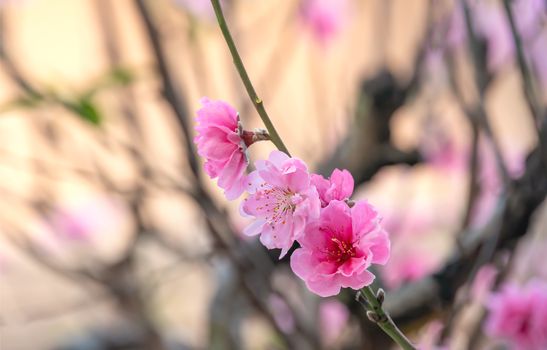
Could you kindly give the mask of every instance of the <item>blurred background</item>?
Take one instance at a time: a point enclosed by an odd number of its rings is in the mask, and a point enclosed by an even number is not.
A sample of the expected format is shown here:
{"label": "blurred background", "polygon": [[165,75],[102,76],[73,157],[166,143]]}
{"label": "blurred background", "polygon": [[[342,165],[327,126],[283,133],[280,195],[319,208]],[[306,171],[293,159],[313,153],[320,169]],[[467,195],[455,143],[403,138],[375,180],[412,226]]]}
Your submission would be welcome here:
{"label": "blurred background", "polygon": [[[195,112],[202,96],[226,101],[237,108],[246,129],[263,127],[235,71],[208,0],[0,0],[0,348],[4,350],[73,349],[388,349],[392,343],[369,321],[349,290],[334,298],[318,298],[291,271],[287,261],[241,233],[247,222],[238,215],[238,202],[228,202],[204,172],[193,145]],[[392,240],[392,257],[387,265],[377,270],[376,286],[387,290],[386,308],[410,338],[424,349],[498,349],[501,341],[487,336],[481,325],[485,318],[484,299],[502,284],[547,278],[547,208],[544,203],[547,190],[547,2],[543,0],[283,0],[223,0],[227,18],[250,75],[290,153],[306,161],[312,170],[327,176],[335,168],[348,168],[356,179],[356,199],[367,199],[379,209]],[[262,142],[251,149],[251,160],[266,157],[274,145]]]}

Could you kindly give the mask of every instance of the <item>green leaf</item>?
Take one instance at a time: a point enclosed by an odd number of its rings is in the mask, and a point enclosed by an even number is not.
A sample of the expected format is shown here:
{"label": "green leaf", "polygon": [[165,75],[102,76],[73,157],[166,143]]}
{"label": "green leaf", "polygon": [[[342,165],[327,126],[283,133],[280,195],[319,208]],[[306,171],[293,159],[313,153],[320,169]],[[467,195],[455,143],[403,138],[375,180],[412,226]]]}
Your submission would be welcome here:
{"label": "green leaf", "polygon": [[75,102],[64,102],[64,104],[67,108],[71,110],[85,121],[95,126],[99,126],[103,121],[102,115],[96,105],[89,99],[84,97],[79,100]]}

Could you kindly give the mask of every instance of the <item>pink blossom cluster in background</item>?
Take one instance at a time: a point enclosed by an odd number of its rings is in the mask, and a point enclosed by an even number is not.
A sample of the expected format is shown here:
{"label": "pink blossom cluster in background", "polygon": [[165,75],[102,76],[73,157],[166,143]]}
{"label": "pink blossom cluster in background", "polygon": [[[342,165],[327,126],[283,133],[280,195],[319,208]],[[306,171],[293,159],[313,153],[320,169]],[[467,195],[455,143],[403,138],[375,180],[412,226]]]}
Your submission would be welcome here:
{"label": "pink blossom cluster in background", "polygon": [[372,206],[365,201],[350,202],[349,198],[353,193],[354,181],[349,171],[335,170],[329,179],[309,172],[307,166],[302,160],[290,157],[281,151],[272,151],[267,159],[255,161],[255,171],[247,175],[245,169],[248,164],[246,150],[253,143],[244,141],[251,132],[242,129],[235,109],[221,101],[213,101],[205,98],[201,101],[203,106],[198,112],[197,120],[199,124],[196,128],[199,134],[195,139],[199,154],[206,159],[205,171],[212,178],[218,178],[218,185],[224,189],[227,200],[235,199],[241,195],[244,187],[248,195],[241,205],[241,214],[254,220],[243,232],[249,236],[260,235],[260,240],[267,249],[281,248],[280,258],[286,255],[296,241],[301,245],[291,256],[291,266],[296,275],[303,279],[310,290],[321,296],[330,296],[338,294],[341,288],[359,289],[371,284],[375,276],[367,269],[373,264],[386,264],[390,253],[390,242],[387,234],[380,224],[380,216]]}
{"label": "pink blossom cluster in background", "polygon": [[[335,299],[326,299],[319,304],[318,315],[318,324],[320,332],[321,343],[327,347],[331,346],[339,341],[348,324],[350,317],[350,312],[344,304]],[[288,334],[292,333],[295,329],[295,317],[289,305],[280,297],[276,295],[272,295],[269,299],[269,305],[276,323],[282,331]]]}
{"label": "pink blossom cluster in background", "polygon": [[[472,24],[479,37],[485,41],[487,46],[487,61],[489,70],[494,71],[498,70],[511,61],[515,57],[515,48],[510,26],[501,2],[483,1],[468,1],[472,16]],[[545,22],[547,15],[547,6],[544,0],[517,0],[512,2],[513,11],[515,18],[517,30],[522,40],[525,53],[530,61],[541,83],[547,87],[547,63],[544,58],[547,53],[547,29]],[[448,37],[449,43],[453,48],[463,47],[467,37],[465,19],[461,5],[456,5],[454,11]]]}
{"label": "pink blossom cluster in background", "polygon": [[342,303],[334,299],[327,299],[319,305],[319,317],[320,335],[322,343],[326,346],[329,347],[336,343],[343,334],[344,330],[345,330],[350,318],[350,313],[347,307]]}
{"label": "pink blossom cluster in background", "polygon": [[348,0],[302,0],[300,8],[300,18],[305,27],[309,28],[316,40],[323,44],[327,43],[339,33],[348,15]]}
{"label": "pink blossom cluster in background", "polygon": [[[376,182],[381,182],[383,191],[375,200],[387,218],[383,223],[384,228],[390,233],[392,248],[392,256],[389,262],[380,269],[382,280],[389,289],[395,289],[406,283],[418,280],[438,270],[450,253],[454,235],[461,224],[466,206],[466,191],[460,191],[469,187],[469,160],[471,151],[468,146],[458,144],[446,126],[436,125],[426,125],[431,129],[421,144],[421,152],[424,156],[425,162],[409,171],[398,168],[391,172],[386,169],[376,178]],[[478,148],[478,174],[479,190],[473,204],[469,226],[476,229],[482,229],[491,220],[496,211],[503,189],[503,185],[492,144],[481,137]],[[504,163],[511,178],[519,178],[524,172],[524,152],[515,148],[503,153]],[[395,188],[393,196],[405,191],[405,197],[409,202],[405,204],[392,202],[381,203],[387,188]],[[424,182],[436,184],[442,183],[443,192],[427,188],[436,195],[423,196],[424,191],[412,189],[424,186]],[[426,176],[434,181],[425,181]],[[421,180],[414,184],[417,179]]]}
{"label": "pink blossom cluster in background", "polygon": [[512,349],[521,350],[540,350],[547,349],[547,284],[545,281],[533,280],[524,286],[519,286],[515,284],[509,284],[504,286],[500,292],[492,294],[487,301],[487,307],[489,311],[485,326],[487,334],[494,338],[499,338],[503,339],[510,345]]}
{"label": "pink blossom cluster in background", "polygon": [[48,223],[51,229],[56,236],[65,240],[81,242],[88,242],[96,235],[120,224],[122,214],[122,210],[112,198],[93,197],[79,203],[56,208],[48,218]]}

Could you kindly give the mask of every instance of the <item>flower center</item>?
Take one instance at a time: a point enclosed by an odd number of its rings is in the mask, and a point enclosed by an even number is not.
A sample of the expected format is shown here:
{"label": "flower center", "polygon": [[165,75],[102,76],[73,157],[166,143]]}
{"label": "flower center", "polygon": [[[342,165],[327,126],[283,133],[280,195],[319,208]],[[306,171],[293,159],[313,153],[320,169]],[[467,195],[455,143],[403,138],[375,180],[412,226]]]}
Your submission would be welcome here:
{"label": "flower center", "polygon": [[339,240],[338,238],[332,237],[331,240],[332,243],[328,252],[330,258],[336,262],[340,263],[344,262],[348,260],[356,255],[355,250],[352,243],[347,242]]}
{"label": "flower center", "polygon": [[518,332],[522,335],[527,335],[529,332],[530,326],[530,322],[528,318],[524,318],[519,326]]}
{"label": "flower center", "polygon": [[[275,187],[270,188],[266,188],[261,191],[264,199],[264,204],[257,209],[262,209],[266,212],[265,218],[272,229],[275,229],[276,224],[286,225],[286,215],[294,212],[298,203],[297,199],[298,195],[287,189],[283,189]],[[265,187],[265,184],[260,185]]]}

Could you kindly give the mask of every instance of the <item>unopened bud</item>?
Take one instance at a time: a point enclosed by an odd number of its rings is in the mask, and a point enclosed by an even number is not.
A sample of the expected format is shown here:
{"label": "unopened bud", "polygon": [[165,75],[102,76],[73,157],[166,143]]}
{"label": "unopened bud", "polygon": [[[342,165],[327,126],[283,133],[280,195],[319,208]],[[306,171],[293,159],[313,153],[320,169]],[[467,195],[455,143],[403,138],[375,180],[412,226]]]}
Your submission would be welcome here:
{"label": "unopened bud", "polygon": [[368,303],[364,297],[363,296],[360,290],[356,293],[355,300],[358,302],[362,305],[365,309],[368,308]]}
{"label": "unopened bud", "polygon": [[383,305],[385,298],[385,291],[381,288],[379,288],[377,292],[376,297],[377,300],[381,307]]}
{"label": "unopened bud", "polygon": [[367,311],[366,314],[369,320],[375,323],[378,323],[380,321],[380,317],[376,312],[372,311]]}

